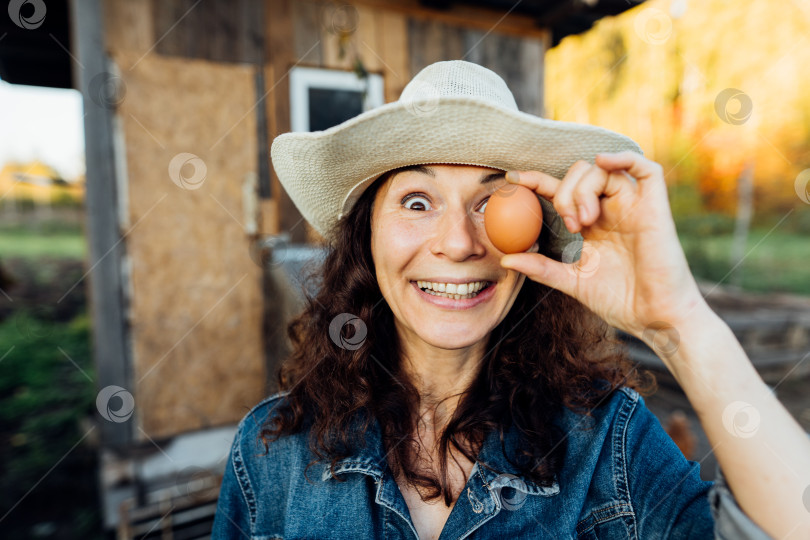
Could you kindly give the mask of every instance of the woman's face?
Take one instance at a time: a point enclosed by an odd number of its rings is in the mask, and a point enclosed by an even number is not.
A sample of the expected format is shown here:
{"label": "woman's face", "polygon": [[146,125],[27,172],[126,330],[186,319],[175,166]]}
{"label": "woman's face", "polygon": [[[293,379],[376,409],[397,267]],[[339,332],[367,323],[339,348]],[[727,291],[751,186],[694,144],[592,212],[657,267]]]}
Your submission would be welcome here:
{"label": "woman's face", "polygon": [[[470,346],[483,340],[504,318],[513,304],[526,275],[500,267],[499,260],[504,253],[494,247],[485,233],[483,212],[489,195],[507,182],[500,170],[475,166],[436,164],[399,172],[388,179],[376,192],[371,221],[371,249],[380,288],[395,317],[399,335],[406,340],[420,339],[438,348],[456,349]],[[459,299],[447,296],[452,289],[468,293]],[[537,251],[536,243],[530,251]]]}

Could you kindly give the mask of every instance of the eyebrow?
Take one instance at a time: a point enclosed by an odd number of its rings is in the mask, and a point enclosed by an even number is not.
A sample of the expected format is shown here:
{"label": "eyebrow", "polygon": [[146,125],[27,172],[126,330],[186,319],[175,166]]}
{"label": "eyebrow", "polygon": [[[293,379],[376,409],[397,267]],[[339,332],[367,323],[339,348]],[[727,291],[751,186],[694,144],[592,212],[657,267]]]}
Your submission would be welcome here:
{"label": "eyebrow", "polygon": [[[433,168],[423,165],[413,165],[399,168],[396,174],[406,171],[413,171],[435,178],[435,171]],[[480,184],[484,185],[504,177],[506,172],[500,171],[493,173],[486,173],[481,176],[480,180]]]}

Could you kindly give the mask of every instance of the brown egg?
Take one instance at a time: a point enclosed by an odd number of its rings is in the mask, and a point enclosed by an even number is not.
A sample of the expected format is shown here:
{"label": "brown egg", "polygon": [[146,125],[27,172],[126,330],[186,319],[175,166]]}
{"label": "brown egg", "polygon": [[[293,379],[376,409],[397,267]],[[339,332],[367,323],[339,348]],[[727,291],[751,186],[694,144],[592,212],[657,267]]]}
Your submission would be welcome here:
{"label": "brown egg", "polygon": [[526,187],[516,184],[507,184],[495,191],[487,201],[484,213],[484,222],[487,235],[494,246],[504,253],[519,253],[530,249],[539,236],[542,226],[542,208],[537,195]]}

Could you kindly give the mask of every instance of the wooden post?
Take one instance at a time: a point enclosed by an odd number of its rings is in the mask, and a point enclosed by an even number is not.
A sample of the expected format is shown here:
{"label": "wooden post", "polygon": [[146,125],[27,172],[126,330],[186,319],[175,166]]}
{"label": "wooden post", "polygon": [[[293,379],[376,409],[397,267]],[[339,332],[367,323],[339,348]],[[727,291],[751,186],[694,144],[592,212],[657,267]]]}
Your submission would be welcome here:
{"label": "wooden post", "polygon": [[743,270],[742,266],[750,223],[753,210],[753,161],[747,161],[737,183],[737,192],[738,198],[735,228],[732,246],[730,263],[733,268],[730,283],[737,288],[742,288],[742,278]]}
{"label": "wooden post", "polygon": [[[124,245],[119,227],[113,124],[113,110],[91,99],[90,86],[92,78],[108,71],[108,59],[105,53],[102,8],[100,0],[71,0],[72,41],[80,66],[74,64],[74,78],[83,96],[86,168],[86,230],[88,245],[87,268],[92,269],[89,276],[90,308],[93,324],[93,352],[97,375],[96,385],[97,391],[114,384],[132,392],[130,352],[128,348],[122,278]],[[133,435],[131,427],[135,419],[131,418],[125,422],[101,421],[101,439],[104,447],[120,447],[130,443]]]}

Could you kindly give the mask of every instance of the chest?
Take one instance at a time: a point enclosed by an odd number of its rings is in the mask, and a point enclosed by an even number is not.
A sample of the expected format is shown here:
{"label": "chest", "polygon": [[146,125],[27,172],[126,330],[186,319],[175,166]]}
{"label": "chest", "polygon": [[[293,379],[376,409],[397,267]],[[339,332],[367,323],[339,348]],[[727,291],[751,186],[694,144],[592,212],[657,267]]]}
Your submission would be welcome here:
{"label": "chest", "polygon": [[450,506],[446,506],[443,498],[436,499],[428,501],[424,501],[416,488],[410,485],[401,478],[397,479],[397,483],[410,512],[411,518],[420,540],[434,540],[438,539],[462,491],[474,464],[468,460],[456,458],[460,460],[460,466],[456,465],[452,460],[448,463],[451,485],[453,489],[453,500]]}

